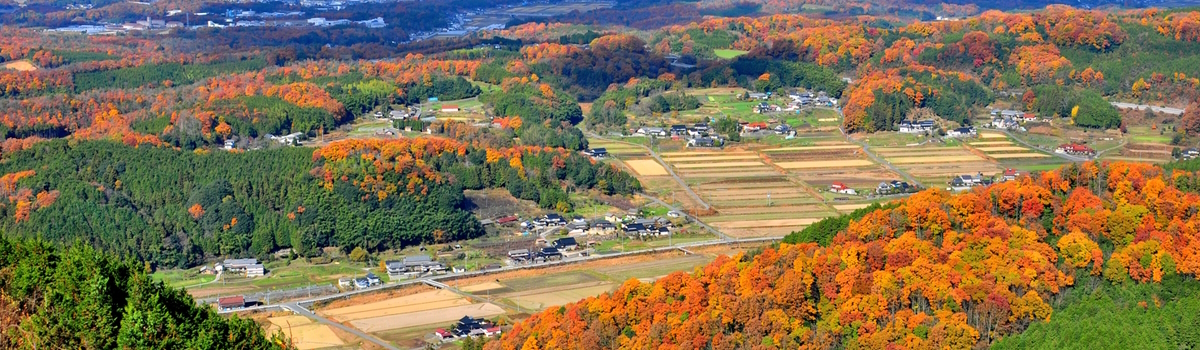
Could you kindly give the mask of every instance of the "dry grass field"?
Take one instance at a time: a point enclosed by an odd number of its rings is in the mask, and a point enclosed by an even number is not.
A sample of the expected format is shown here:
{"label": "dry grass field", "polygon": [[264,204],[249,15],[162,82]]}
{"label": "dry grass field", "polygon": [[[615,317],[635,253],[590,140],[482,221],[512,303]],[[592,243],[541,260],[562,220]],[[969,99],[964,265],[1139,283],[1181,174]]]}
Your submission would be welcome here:
{"label": "dry grass field", "polygon": [[437,324],[450,324],[464,316],[479,317],[490,317],[505,314],[505,310],[497,305],[489,303],[478,303],[420,311],[349,321],[352,326],[365,332],[376,332]]}
{"label": "dry grass field", "polygon": [[999,159],[1010,159],[1033,158],[1050,158],[1051,155],[1040,153],[1009,153],[1005,154],[989,154],[988,156],[992,158]]}
{"label": "dry grass field", "polygon": [[850,160],[836,160],[814,161],[775,162],[775,164],[781,168],[790,170],[797,169],[837,168],[856,167],[862,167],[875,165],[871,161],[863,159],[854,159]]}
{"label": "dry grass field", "polygon": [[19,71],[35,71],[39,69],[28,61],[24,60],[15,61],[6,63],[2,66],[6,69],[14,70]]}
{"label": "dry grass field", "polygon": [[654,159],[637,159],[635,160],[628,160],[624,161],[636,174],[644,176],[665,176],[670,174]]}
{"label": "dry grass field", "polygon": [[321,348],[347,345],[344,341],[336,335],[330,326],[317,323],[307,317],[295,315],[297,316],[283,316],[267,318],[271,325],[266,328],[268,335],[278,330],[282,331],[285,336],[289,337],[297,349],[304,350],[317,349]]}

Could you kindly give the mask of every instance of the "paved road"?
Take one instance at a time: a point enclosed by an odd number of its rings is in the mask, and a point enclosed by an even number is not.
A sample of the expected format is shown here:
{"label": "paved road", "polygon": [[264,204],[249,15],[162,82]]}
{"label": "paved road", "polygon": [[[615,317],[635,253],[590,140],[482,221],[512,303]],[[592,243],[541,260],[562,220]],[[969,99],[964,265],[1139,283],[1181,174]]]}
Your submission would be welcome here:
{"label": "paved road", "polygon": [[644,149],[664,167],[667,171],[678,183],[692,199],[703,206],[705,210],[712,208],[687,185],[685,181],[675,173],[671,166],[667,163],[656,153],[650,148],[640,144],[632,143],[619,140],[608,139],[593,133],[589,132],[587,136],[590,138],[622,143],[633,145]]}
{"label": "paved road", "polygon": [[1157,113],[1160,113],[1176,115],[1180,115],[1185,111],[1182,109],[1167,107],[1146,105],[1144,104],[1138,104],[1119,102],[1109,102],[1115,107],[1123,109],[1129,109],[1142,110],[1149,109]]}

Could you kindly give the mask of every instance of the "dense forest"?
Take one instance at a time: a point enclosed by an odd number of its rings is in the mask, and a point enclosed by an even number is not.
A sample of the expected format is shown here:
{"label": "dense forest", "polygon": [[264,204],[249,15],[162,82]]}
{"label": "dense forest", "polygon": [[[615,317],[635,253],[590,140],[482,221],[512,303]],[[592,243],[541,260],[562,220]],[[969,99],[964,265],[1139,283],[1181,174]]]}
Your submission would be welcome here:
{"label": "dense forest", "polygon": [[[209,257],[266,256],[277,248],[290,247],[303,255],[315,255],[324,246],[378,250],[423,243],[457,240],[482,235],[482,226],[463,207],[463,188],[506,188],[518,197],[533,200],[544,207],[564,211],[572,208],[566,191],[595,189],[612,194],[629,194],[641,189],[636,179],[609,166],[593,163],[583,155],[533,148],[489,149],[472,147],[449,140],[424,138],[379,144],[336,143],[323,149],[287,148],[240,153],[203,151],[187,152],[155,147],[133,147],[111,142],[43,142],[26,151],[8,154],[0,169],[0,184],[9,200],[0,207],[3,228],[11,235],[33,237],[64,243],[80,241],[107,251],[166,266],[187,267]],[[365,160],[376,157],[391,157],[387,162],[374,164]]]}
{"label": "dense forest", "polygon": [[[1195,229],[1200,174],[1142,164],[1088,162],[954,195],[940,190],[928,190],[882,206],[831,219],[788,237],[782,245],[722,258],[689,274],[678,272],[651,283],[629,280],[614,292],[541,312],[518,324],[487,348],[602,348],[659,346],[669,348],[782,348],[867,347],[968,348],[992,345],[1020,348],[1109,348],[1113,334],[1149,336],[1135,345],[1156,344],[1165,348],[1194,348],[1198,343],[1195,291],[1200,287],[1200,237]],[[1027,329],[1034,333],[1006,339]],[[1101,329],[1115,330],[1112,334],[1097,333]]]}
{"label": "dense forest", "polygon": [[0,348],[49,349],[173,348],[178,349],[270,349],[291,348],[290,344],[279,333],[270,340],[265,338],[261,327],[251,320],[220,316],[209,306],[198,306],[184,290],[167,287],[151,277],[144,263],[130,258],[119,258],[99,252],[85,244],[74,244],[64,248],[57,248],[46,242],[0,238]]}

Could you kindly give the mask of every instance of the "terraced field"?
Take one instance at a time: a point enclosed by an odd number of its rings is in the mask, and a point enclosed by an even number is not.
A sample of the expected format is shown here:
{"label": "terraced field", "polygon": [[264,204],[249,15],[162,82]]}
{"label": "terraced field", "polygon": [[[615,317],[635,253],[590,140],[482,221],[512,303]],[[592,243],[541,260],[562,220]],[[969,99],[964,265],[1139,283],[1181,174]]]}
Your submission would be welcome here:
{"label": "terraced field", "polygon": [[[963,147],[950,147],[921,146],[917,147],[888,147],[871,149],[882,158],[915,177],[928,187],[936,187],[945,186],[952,177],[964,174],[981,174],[990,175],[1002,172],[1004,168],[991,159],[985,157],[983,152],[976,151]],[[1004,144],[992,143],[991,147],[1002,147]],[[983,142],[999,142],[993,140]]]}

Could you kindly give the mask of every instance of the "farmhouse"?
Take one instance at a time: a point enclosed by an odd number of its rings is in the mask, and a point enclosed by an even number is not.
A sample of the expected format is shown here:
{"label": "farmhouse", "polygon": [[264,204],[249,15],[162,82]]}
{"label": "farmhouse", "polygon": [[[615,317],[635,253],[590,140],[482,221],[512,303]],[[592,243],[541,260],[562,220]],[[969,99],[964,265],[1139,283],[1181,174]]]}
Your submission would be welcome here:
{"label": "farmhouse", "polygon": [[338,286],[342,288],[350,288],[353,284],[353,279],[349,277],[342,277],[344,278],[339,278],[338,282]]}
{"label": "farmhouse", "polygon": [[245,300],[243,296],[234,296],[232,297],[226,297],[218,299],[218,308],[223,311],[242,308],[245,307]]}
{"label": "farmhouse", "polygon": [[682,135],[687,134],[688,130],[688,129],[685,125],[681,125],[677,124],[678,125],[672,125],[670,128],[670,133],[673,135]]}
{"label": "farmhouse", "polygon": [[255,264],[251,265],[247,265],[245,269],[246,277],[260,277],[265,275],[265,270],[262,264]]}
{"label": "farmhouse", "polygon": [[443,342],[465,337],[491,337],[501,333],[501,329],[491,322],[481,318],[473,318],[469,316],[465,316],[449,330],[443,329],[435,329],[435,335]]}
{"label": "farmhouse", "polygon": [[932,130],[935,123],[931,120],[925,120],[917,122],[902,121],[899,125],[899,133],[922,133],[927,132]]}
{"label": "farmhouse", "polygon": [[1194,148],[1188,148],[1182,152],[1183,157],[1189,159],[1194,158],[1198,156],[1200,156],[1200,149]]}
{"label": "farmhouse", "polygon": [[607,157],[607,152],[606,148],[592,148],[594,149],[584,150],[583,153],[584,154],[597,159],[601,159]]}
{"label": "farmhouse", "polygon": [[230,272],[248,272],[247,270],[256,264],[261,273],[262,267],[255,258],[247,258],[245,259],[225,259],[222,264],[217,267],[217,271],[227,270]]}
{"label": "farmhouse", "polygon": [[1009,168],[1004,171],[1002,177],[1001,176],[1001,181],[1012,181],[1016,179],[1016,178],[1020,176],[1020,172],[1017,170]]}
{"label": "farmhouse", "polygon": [[560,250],[570,251],[576,249],[578,245],[576,239],[572,237],[565,237],[559,239],[554,242],[554,247]]}
{"label": "farmhouse", "polygon": [[748,96],[750,99],[761,100],[765,100],[769,98],[771,96],[767,93],[749,93]]}
{"label": "farmhouse", "polygon": [[440,110],[441,112],[446,113],[456,113],[460,111],[460,109],[458,105],[443,105]]}
{"label": "farmhouse", "polygon": [[616,230],[616,226],[610,222],[606,220],[601,219],[593,222],[590,229],[589,228],[589,233],[594,234],[606,234]]}
{"label": "farmhouse", "polygon": [[742,128],[743,132],[756,132],[765,129],[769,128],[768,124],[764,122],[755,122],[746,124]]}
{"label": "farmhouse", "polygon": [[724,144],[721,139],[717,138],[703,137],[699,137],[688,141],[688,147],[719,147]]}
{"label": "farmhouse", "polygon": [[1095,156],[1095,151],[1089,147],[1083,145],[1077,144],[1071,143],[1073,144],[1064,144],[1057,147],[1055,151],[1056,153],[1073,155],[1088,156]]}
{"label": "farmhouse", "polygon": [[357,278],[354,280],[354,284],[357,289],[361,289],[368,288],[370,285],[368,279],[364,277],[360,277],[362,278]]}
{"label": "farmhouse", "polygon": [[637,133],[643,135],[650,136],[665,137],[669,135],[663,128],[657,127],[642,127],[637,130]]}
{"label": "farmhouse", "polygon": [[552,259],[562,259],[562,254],[557,247],[543,247],[537,254],[536,260],[548,261]]}
{"label": "farmhouse", "polygon": [[382,284],[381,280],[378,276],[373,273],[368,272],[365,278],[366,278],[367,281],[369,286],[373,286]]}
{"label": "farmhouse", "polygon": [[514,215],[510,215],[510,216],[501,217],[501,218],[495,220],[496,225],[497,224],[505,224],[515,222],[518,220],[518,217]]}
{"label": "farmhouse", "polygon": [[855,190],[851,188],[842,182],[834,182],[830,187],[830,192],[852,195],[856,194]]}
{"label": "farmhouse", "polygon": [[515,261],[522,261],[526,260],[530,257],[530,253],[528,249],[519,249],[515,250],[510,250],[508,253],[509,258]]}
{"label": "farmhouse", "polygon": [[1017,121],[1011,118],[1003,117],[997,117],[992,120],[991,127],[998,129],[1016,129],[1021,128]]}
{"label": "farmhouse", "polygon": [[977,135],[976,129],[972,127],[959,127],[961,128],[952,129],[947,135],[947,137],[958,138],[973,137]]}

